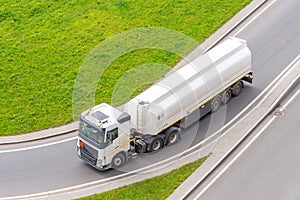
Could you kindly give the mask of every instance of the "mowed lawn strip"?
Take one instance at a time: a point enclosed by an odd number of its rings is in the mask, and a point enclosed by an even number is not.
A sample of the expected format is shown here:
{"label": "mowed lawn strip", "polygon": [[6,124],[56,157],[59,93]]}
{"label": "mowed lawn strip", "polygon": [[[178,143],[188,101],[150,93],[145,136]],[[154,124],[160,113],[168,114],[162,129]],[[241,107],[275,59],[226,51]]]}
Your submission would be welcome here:
{"label": "mowed lawn strip", "polygon": [[79,199],[82,200],[112,200],[114,199],[131,200],[145,199],[150,200],[160,200],[158,199],[164,200],[188,177],[205,161],[207,157],[204,157],[194,162],[190,163],[163,175],[149,179],[116,189],[99,194]]}
{"label": "mowed lawn strip", "polygon": [[[219,28],[251,0],[227,0],[193,1],[187,0],[175,1],[171,0],[145,1],[116,0],[108,1],[63,0],[59,1],[39,0],[28,1],[20,0],[2,0],[0,6],[0,109],[0,136],[24,133],[61,125],[72,121],[72,96],[74,83],[78,71],[88,53],[106,39],[125,31],[143,27],[160,27],[174,30],[187,35],[197,41],[201,42]],[[105,72],[98,86],[96,103],[105,102],[110,103],[114,86],[124,73],[138,65],[150,63],[159,63],[165,66],[173,66],[181,59],[177,55],[161,50],[146,49],[129,53],[116,60]],[[165,67],[154,76],[158,78],[167,72]],[[136,92],[139,92],[150,84],[148,84]]]}

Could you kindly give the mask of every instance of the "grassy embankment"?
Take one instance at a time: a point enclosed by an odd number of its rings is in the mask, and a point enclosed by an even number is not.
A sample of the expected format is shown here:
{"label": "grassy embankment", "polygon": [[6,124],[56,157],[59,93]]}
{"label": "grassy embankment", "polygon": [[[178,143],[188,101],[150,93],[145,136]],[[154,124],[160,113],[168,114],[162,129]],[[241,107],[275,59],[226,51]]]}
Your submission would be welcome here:
{"label": "grassy embankment", "polygon": [[[88,2],[84,0],[68,1],[64,0],[60,1],[36,0],[32,1],[2,0],[0,7],[0,46],[1,52],[0,63],[0,135],[10,135],[23,133],[61,125],[72,121],[72,96],[74,81],[80,66],[90,51],[106,39],[124,31],[142,27],[161,27],[171,29],[183,33],[197,41],[201,42],[222,25],[251,0],[230,0],[192,1],[188,0],[176,1],[144,1],[140,0],[136,1],[124,0],[102,1],[101,0]],[[159,63],[163,65],[173,67],[180,57],[171,53],[161,50],[146,49],[129,53],[119,58],[107,69],[98,85],[97,91],[101,91],[96,96],[96,103],[105,102],[110,103],[110,99],[114,86],[123,74],[136,66],[149,63]],[[163,75],[167,69],[155,71],[152,82]]]}
{"label": "grassy embankment", "polygon": [[81,198],[81,200],[111,200],[115,199],[130,200],[139,200],[137,199],[145,200],[143,199],[152,200],[157,200],[161,199],[161,200],[165,199],[190,175],[204,162],[207,157],[199,159],[199,160],[183,166],[181,168],[174,170],[169,173],[164,174],[160,176],[156,177],[140,182],[136,183],[106,192],[88,197],[84,198]]}

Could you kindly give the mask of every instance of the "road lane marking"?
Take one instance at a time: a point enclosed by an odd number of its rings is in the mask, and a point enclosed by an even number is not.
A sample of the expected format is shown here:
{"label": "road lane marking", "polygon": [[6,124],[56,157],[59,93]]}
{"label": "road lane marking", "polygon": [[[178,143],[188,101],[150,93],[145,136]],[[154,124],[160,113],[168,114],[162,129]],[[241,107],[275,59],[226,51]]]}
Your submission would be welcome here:
{"label": "road lane marking", "polygon": [[248,22],[233,35],[234,36],[236,36],[240,33],[250,24],[258,17],[264,12],[272,5],[277,1],[275,0],[273,1],[262,10],[256,15]]}
{"label": "road lane marking", "polygon": [[77,136],[69,138],[62,140],[58,141],[44,144],[40,145],[33,146],[21,148],[15,149],[4,150],[0,151],[0,154],[7,153],[17,152],[29,150],[40,148],[46,147],[62,143],[70,141],[77,139]]}
{"label": "road lane marking", "polygon": [[[221,170],[219,174],[212,179],[204,188],[204,189],[200,191],[196,197],[193,199],[200,199],[200,195],[201,196],[207,191],[209,187],[211,187],[214,182],[223,175],[224,172],[242,155],[253,143],[273,122],[273,121],[278,118],[275,116],[273,116],[268,123],[265,124],[262,128],[257,134],[234,158]],[[291,97],[290,97],[288,101],[282,106],[280,110],[283,110],[288,107],[287,106],[291,104],[296,97],[300,94],[300,90],[299,90]]]}
{"label": "road lane marking", "polygon": [[266,1],[263,1],[259,4],[253,9],[245,15],[245,16],[232,26],[213,43],[208,47],[206,48],[204,52],[206,52],[212,48],[218,43],[226,37],[229,33],[238,28],[238,26],[250,16],[259,8],[268,0],[264,0]]}
{"label": "road lane marking", "polygon": [[300,92],[300,88],[288,101],[284,104],[280,110],[282,111],[283,110],[298,96]]}
{"label": "road lane marking", "polygon": [[261,129],[257,135],[253,138],[252,139],[236,156],[220,171],[220,173],[215,176],[212,180],[212,181],[207,184],[198,194],[194,199],[199,199],[208,189],[222,174],[231,166],[248,147],[255,141],[268,126],[273,122],[276,117],[272,117],[268,123]]}

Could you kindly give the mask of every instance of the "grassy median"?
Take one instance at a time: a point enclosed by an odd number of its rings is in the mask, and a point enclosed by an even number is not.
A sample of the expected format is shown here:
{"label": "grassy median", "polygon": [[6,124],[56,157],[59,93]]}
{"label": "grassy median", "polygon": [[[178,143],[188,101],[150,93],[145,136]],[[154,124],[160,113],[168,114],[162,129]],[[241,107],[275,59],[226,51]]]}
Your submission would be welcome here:
{"label": "grassy median", "polygon": [[[194,1],[186,0],[176,1],[170,0],[146,1],[114,0],[110,1],[98,0],[94,1],[78,0],[63,0],[59,1],[39,0],[26,1],[22,0],[1,0],[0,9],[0,46],[1,52],[0,63],[0,136],[23,133],[61,125],[72,121],[72,97],[74,81],[80,67],[88,53],[106,39],[124,31],[142,27],[159,27],[171,29],[187,35],[200,43],[220,27],[251,0],[226,0]],[[110,103],[110,99],[114,85],[124,72],[129,70],[138,65],[150,63],[159,63],[166,66],[173,66],[181,58],[171,53],[160,50],[146,49],[129,53],[121,57],[113,63],[105,73],[103,79],[111,81],[101,81],[97,90],[102,92],[96,98],[96,103],[105,102]],[[161,70],[157,77],[162,77],[166,70]]]}
{"label": "grassy median", "polygon": [[114,199],[131,200],[145,199],[150,200],[160,200],[158,199],[164,200],[188,177],[205,161],[207,157],[205,157],[189,164],[183,166],[170,172],[157,177],[152,178],[141,182],[136,183],[116,189],[110,191],[84,198],[79,199],[81,200],[110,200]]}

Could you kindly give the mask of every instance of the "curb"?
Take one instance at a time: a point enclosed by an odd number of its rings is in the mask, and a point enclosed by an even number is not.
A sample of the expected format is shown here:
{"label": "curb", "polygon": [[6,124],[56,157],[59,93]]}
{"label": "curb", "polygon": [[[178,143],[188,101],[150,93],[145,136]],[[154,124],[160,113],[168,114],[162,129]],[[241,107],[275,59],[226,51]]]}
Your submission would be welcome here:
{"label": "curb", "polygon": [[55,137],[67,134],[74,132],[78,130],[78,122],[72,122],[72,123],[64,125],[59,127],[51,128],[43,130],[30,133],[17,135],[11,136],[1,136],[0,139],[0,145],[6,145],[22,143],[28,142]]}
{"label": "curb", "polygon": [[[280,103],[297,84],[299,84],[300,78],[300,53],[288,66],[261,94],[268,93],[264,97],[261,102],[256,105],[255,109],[251,110],[246,116],[248,117],[242,119],[231,128],[223,134],[221,139],[218,142],[218,139],[215,140],[216,145],[212,147],[211,156],[187,179],[169,196],[168,200],[189,199],[188,197],[196,190],[198,186],[212,174],[225,160],[251,133]],[[270,86],[274,86],[269,90],[268,90]],[[252,101],[256,103],[256,100]]]}
{"label": "curb", "polygon": [[[226,37],[231,32],[242,23],[257,10],[268,0],[254,0],[244,8],[218,30],[207,39],[188,55],[187,54],[186,59],[181,60],[178,64],[165,75],[166,76],[176,70],[177,70],[186,64],[187,60],[191,60],[198,55],[203,53],[203,52],[208,50],[214,46]],[[69,124],[58,127],[43,130],[30,133],[23,134],[11,136],[0,136],[0,145],[16,144],[21,143],[45,139],[49,138],[63,135],[77,131],[78,122],[74,122]]]}

